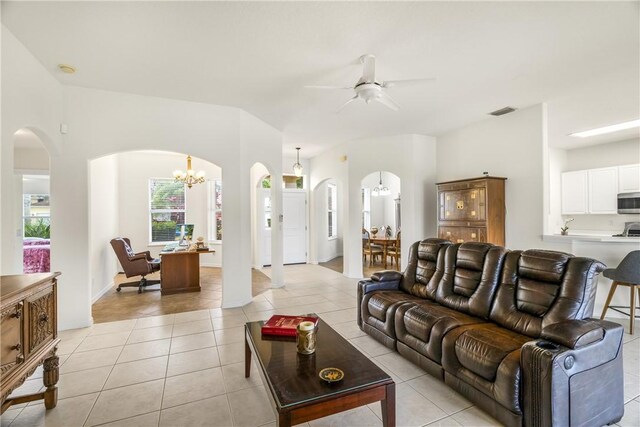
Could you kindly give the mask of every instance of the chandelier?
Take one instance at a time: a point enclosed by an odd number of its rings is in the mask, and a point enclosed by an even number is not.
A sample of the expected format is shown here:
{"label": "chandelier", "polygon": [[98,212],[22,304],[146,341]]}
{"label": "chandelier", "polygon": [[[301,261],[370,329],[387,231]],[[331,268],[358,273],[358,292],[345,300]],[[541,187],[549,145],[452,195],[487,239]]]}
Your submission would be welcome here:
{"label": "chandelier", "polygon": [[173,173],[176,182],[181,182],[185,184],[190,188],[195,184],[204,183],[205,181],[205,171],[200,171],[196,173],[192,168],[191,159],[192,161],[190,154],[187,157],[187,168],[186,172],[179,170],[175,170]]}
{"label": "chandelier", "polygon": [[379,184],[372,189],[371,191],[371,195],[376,197],[379,196],[385,196],[390,194],[390,192],[389,188],[383,185],[382,181],[381,170],[379,173]]}
{"label": "chandelier", "polygon": [[293,166],[293,170],[296,177],[301,177],[303,174],[303,168],[299,160],[299,155],[300,147],[296,147],[297,153],[297,157],[296,162]]}

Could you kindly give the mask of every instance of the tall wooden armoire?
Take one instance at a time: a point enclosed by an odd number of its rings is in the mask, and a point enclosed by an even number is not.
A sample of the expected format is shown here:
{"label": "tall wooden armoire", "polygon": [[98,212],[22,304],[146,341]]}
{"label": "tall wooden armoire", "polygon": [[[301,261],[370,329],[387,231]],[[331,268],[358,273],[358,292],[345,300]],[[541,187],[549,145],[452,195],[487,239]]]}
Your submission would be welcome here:
{"label": "tall wooden armoire", "polygon": [[501,246],[505,245],[505,177],[484,177],[437,183],[438,193],[438,236],[454,243],[460,243],[472,241],[493,243]]}

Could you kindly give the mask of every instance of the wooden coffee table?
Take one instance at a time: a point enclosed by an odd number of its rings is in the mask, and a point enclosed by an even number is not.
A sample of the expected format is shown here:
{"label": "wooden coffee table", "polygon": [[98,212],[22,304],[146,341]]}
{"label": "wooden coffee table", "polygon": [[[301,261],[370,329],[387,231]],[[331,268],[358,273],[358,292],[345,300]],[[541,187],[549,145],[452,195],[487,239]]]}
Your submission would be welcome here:
{"label": "wooden coffee table", "polygon": [[[252,353],[256,355],[261,376],[272,397],[272,402],[278,414],[278,426],[291,426],[379,401],[381,405],[384,426],[395,427],[395,383],[387,374],[329,326],[320,319],[318,323],[316,352],[310,356],[297,354],[295,338],[283,338],[261,335],[262,321],[245,323],[245,378],[250,376]],[[344,379],[336,383],[329,384],[321,380],[318,375],[320,370],[329,367],[341,368],[345,375]]]}

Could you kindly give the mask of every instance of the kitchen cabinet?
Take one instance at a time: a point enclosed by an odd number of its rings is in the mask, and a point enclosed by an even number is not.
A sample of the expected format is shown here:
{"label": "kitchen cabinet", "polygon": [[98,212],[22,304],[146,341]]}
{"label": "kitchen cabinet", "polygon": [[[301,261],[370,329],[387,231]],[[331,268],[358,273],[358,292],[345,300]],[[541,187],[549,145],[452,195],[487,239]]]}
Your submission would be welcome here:
{"label": "kitchen cabinet", "polygon": [[618,174],[618,167],[610,167],[608,168],[592,169],[588,171],[588,199],[589,213],[594,214],[617,214]]}
{"label": "kitchen cabinet", "polygon": [[640,164],[634,164],[630,165],[618,166],[618,193],[631,192],[640,192]]}
{"label": "kitchen cabinet", "polygon": [[584,214],[588,213],[588,173],[585,169],[584,171],[575,171],[562,173],[562,189],[561,194],[562,200],[561,207],[563,215],[567,215]]}
{"label": "kitchen cabinet", "polygon": [[495,177],[483,177],[471,179],[438,183],[438,236],[454,243],[472,242],[486,242],[504,246],[505,238],[505,178]]}

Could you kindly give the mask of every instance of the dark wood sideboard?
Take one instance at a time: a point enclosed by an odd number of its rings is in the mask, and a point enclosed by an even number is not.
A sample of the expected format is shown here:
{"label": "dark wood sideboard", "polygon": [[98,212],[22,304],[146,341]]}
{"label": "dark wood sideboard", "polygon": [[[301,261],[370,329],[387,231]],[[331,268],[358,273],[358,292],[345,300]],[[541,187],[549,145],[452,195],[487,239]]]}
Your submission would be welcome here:
{"label": "dark wood sideboard", "polygon": [[[1,414],[12,405],[43,399],[46,409],[54,408],[57,403],[57,384],[59,376],[57,346],[60,341],[57,336],[57,277],[61,273],[38,273],[34,274],[0,276],[1,323],[0,328],[0,364]],[[44,364],[43,369],[43,383],[46,388],[44,392],[23,396],[8,398],[11,393],[22,384],[36,369],[40,364]]]}
{"label": "dark wood sideboard", "polygon": [[438,236],[454,243],[473,242],[485,242],[505,246],[505,182],[507,178],[486,176],[477,178],[437,183],[438,193]]}

